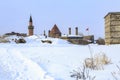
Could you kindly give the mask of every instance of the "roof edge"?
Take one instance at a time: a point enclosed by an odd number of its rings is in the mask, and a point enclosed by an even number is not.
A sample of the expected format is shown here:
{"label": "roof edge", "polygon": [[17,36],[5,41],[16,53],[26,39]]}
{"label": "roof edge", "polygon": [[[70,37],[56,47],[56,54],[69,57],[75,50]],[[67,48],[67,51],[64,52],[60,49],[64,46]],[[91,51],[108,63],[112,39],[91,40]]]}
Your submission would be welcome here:
{"label": "roof edge", "polygon": [[106,16],[105,14],[105,17],[103,18],[105,18],[110,14],[120,14],[120,12],[109,12],[109,13],[108,12]]}

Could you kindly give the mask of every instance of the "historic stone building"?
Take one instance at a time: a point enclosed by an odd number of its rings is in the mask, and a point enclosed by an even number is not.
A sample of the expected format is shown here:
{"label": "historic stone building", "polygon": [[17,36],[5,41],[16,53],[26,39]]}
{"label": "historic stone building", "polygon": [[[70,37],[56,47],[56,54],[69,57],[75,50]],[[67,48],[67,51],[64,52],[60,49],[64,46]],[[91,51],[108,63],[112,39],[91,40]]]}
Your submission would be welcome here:
{"label": "historic stone building", "polygon": [[104,17],[105,21],[105,43],[108,44],[120,44],[120,12],[110,12]]}
{"label": "historic stone building", "polygon": [[61,33],[59,29],[56,24],[55,24],[51,30],[49,32],[49,37],[58,38],[62,37],[61,36]]}
{"label": "historic stone building", "polygon": [[94,43],[94,35],[90,35],[84,36],[83,34],[79,34],[78,27],[75,27],[75,34],[72,35],[71,32],[71,28],[69,26],[68,30],[68,34],[66,35],[62,35],[61,38],[62,39],[66,40],[74,44],[80,44],[84,45],[92,43]]}
{"label": "historic stone building", "polygon": [[30,16],[29,24],[28,29],[28,36],[32,36],[34,33],[34,28],[32,18],[32,16]]}

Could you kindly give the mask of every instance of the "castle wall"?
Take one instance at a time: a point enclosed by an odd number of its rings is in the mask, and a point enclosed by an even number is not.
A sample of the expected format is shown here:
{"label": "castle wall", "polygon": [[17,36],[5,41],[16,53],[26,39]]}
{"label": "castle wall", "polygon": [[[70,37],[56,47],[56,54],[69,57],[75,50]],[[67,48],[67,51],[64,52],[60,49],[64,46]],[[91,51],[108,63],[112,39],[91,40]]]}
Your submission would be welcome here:
{"label": "castle wall", "polygon": [[108,44],[120,44],[120,12],[115,12],[117,13],[108,13],[105,17],[105,43]]}

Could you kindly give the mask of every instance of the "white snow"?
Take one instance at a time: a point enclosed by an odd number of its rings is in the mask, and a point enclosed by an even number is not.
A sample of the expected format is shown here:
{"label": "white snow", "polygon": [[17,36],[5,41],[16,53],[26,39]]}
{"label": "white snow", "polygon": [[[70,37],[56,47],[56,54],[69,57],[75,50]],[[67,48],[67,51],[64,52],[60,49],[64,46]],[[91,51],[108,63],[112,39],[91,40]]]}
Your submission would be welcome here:
{"label": "white snow", "polygon": [[[90,53],[88,45],[75,45],[71,44],[68,42],[67,41],[55,38],[45,38],[44,36],[34,35],[35,36],[27,37],[24,39],[28,42],[24,44],[23,44],[7,43],[1,43],[0,46],[0,80],[76,80],[75,78],[71,78],[70,76],[72,71],[82,67],[83,63],[85,58],[89,58],[91,56]],[[105,53],[111,60],[111,64],[105,65],[102,67],[105,69],[101,70],[91,70],[89,71],[91,76],[96,76],[95,80],[115,80],[111,73],[114,73],[114,76],[116,76],[116,78],[120,79],[120,72],[116,65],[120,66],[120,53],[119,55],[120,49],[120,45],[100,45],[93,44],[89,45],[93,54]],[[46,43],[42,43],[41,40],[48,40],[52,41],[52,44]],[[12,39],[12,37],[9,38]]]}

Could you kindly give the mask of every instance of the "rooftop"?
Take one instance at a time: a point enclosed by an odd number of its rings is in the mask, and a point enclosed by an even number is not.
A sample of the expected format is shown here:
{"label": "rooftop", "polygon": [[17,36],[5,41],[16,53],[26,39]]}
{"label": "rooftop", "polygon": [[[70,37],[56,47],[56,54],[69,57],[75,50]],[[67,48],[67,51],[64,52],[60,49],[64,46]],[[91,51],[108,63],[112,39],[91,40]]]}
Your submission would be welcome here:
{"label": "rooftop", "polygon": [[105,18],[110,14],[119,14],[120,16],[120,12],[110,12],[106,15],[105,15],[104,19]]}

